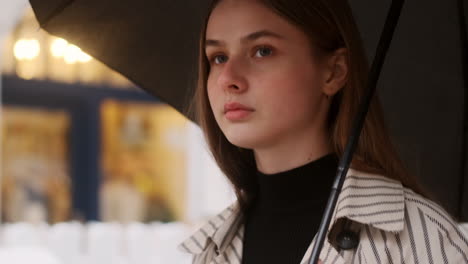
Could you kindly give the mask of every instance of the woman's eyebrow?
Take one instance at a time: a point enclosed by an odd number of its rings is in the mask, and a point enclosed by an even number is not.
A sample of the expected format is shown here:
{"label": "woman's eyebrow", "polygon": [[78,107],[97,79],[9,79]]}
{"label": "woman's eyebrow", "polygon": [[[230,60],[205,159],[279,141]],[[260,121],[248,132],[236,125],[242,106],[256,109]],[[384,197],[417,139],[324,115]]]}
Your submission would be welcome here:
{"label": "woman's eyebrow", "polygon": [[[284,37],[274,32],[267,30],[261,30],[249,34],[241,38],[242,43],[246,42],[250,42],[263,37],[270,37],[280,39],[284,39]],[[205,42],[205,47],[212,46],[220,46],[224,45],[224,42],[219,40],[210,39],[206,39]]]}

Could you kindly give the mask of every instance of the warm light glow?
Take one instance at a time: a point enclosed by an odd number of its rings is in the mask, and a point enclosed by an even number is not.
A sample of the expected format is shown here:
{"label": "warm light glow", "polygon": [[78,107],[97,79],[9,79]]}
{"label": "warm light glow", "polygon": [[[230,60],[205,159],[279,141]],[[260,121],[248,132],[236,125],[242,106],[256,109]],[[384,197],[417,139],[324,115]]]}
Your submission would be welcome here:
{"label": "warm light glow", "polygon": [[52,43],[50,49],[53,56],[57,58],[63,57],[65,52],[68,45],[68,42],[65,40],[60,38],[56,38]]}
{"label": "warm light glow", "polygon": [[78,47],[74,45],[68,45],[65,50],[64,55],[64,59],[67,64],[74,64],[77,62],[78,62],[81,51],[82,50]]}
{"label": "warm light glow", "polygon": [[91,56],[90,56],[86,53],[82,51],[81,51],[79,55],[79,56],[78,60],[83,63],[89,62],[92,58]]}
{"label": "warm light glow", "polygon": [[35,58],[39,55],[40,49],[40,45],[37,39],[20,39],[15,43],[14,48],[14,53],[15,57],[19,60],[31,60]]}
{"label": "warm light glow", "polygon": [[66,63],[69,64],[74,64],[78,62],[86,63],[92,59],[92,57],[85,53],[78,47],[74,45],[70,44],[68,44],[65,49],[63,56]]}
{"label": "warm light glow", "polygon": [[17,69],[17,71],[16,72],[19,77],[24,79],[29,80],[35,77],[35,73],[34,68],[28,67],[21,69]]}

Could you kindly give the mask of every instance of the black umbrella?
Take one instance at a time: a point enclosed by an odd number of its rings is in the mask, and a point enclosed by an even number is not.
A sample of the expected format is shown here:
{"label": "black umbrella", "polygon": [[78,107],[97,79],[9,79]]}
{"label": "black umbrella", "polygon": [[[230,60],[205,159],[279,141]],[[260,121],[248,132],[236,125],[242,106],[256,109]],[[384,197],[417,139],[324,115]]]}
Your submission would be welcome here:
{"label": "black umbrella", "polygon": [[176,0],[159,0],[155,1],[135,0],[31,0],[31,4],[40,26],[53,35],[59,36],[76,45],[89,54],[114,70],[121,73],[140,87],[169,104],[182,113],[186,113],[186,108],[197,73],[195,63],[198,51],[198,40],[203,18],[208,8],[209,0],[186,1]]}
{"label": "black umbrella", "polygon": [[[403,157],[417,175],[424,175],[422,182],[453,215],[463,220],[468,220],[468,164],[465,154],[468,146],[466,125],[467,109],[465,103],[467,83],[467,42],[466,15],[468,7],[465,0],[428,0],[424,1],[408,1],[403,8],[379,83],[379,89],[390,127]],[[79,46],[88,53],[122,74],[150,93],[160,98],[184,113],[195,84],[198,37],[202,20],[205,15],[209,1],[205,0],[190,1],[170,0],[147,1],[141,0],[30,0],[38,20],[42,27],[52,34],[62,37]],[[366,1],[350,0],[370,58],[374,55],[391,1]]]}

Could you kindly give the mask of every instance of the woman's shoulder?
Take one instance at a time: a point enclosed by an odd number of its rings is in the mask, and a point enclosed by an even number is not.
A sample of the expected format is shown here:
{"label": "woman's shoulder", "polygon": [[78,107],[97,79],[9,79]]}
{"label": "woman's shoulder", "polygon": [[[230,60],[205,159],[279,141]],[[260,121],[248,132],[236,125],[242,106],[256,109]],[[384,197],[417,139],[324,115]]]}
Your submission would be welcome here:
{"label": "woman's shoulder", "polygon": [[431,255],[430,250],[440,253],[445,263],[459,263],[468,263],[468,241],[466,233],[462,230],[461,226],[445,209],[435,202],[419,194],[408,188],[404,188],[405,206],[405,230],[408,234],[411,246],[417,246],[416,243],[419,243],[422,248],[423,243],[429,255]]}
{"label": "woman's shoulder", "polygon": [[442,206],[428,198],[425,197],[409,188],[403,187],[404,192],[405,208],[407,212],[407,216],[409,216],[412,218],[417,217],[422,218],[424,215],[424,218],[444,230],[449,230],[454,229],[458,226],[455,220]]}
{"label": "woman's shoulder", "polygon": [[368,173],[353,169],[350,169],[345,182],[342,192],[348,196],[355,197],[355,196],[370,197],[376,200],[385,199],[384,204],[398,204],[401,212],[402,220],[407,221],[407,217],[418,217],[425,216],[432,222],[448,230],[459,227],[453,217],[441,206],[437,203],[427,198],[407,187],[403,186],[401,182],[392,178],[377,174]]}
{"label": "woman's shoulder", "polygon": [[[363,251],[368,263],[380,263],[382,257],[392,263],[468,263],[468,241],[459,224],[440,205],[404,186],[400,182],[381,175],[375,175],[352,170],[350,174],[352,185],[348,184],[351,188],[355,188],[355,195],[359,196],[363,192],[370,193],[373,201],[366,202],[370,205],[365,211],[359,212],[367,217],[357,220],[365,224],[361,234]],[[356,212],[349,215],[355,216]],[[379,221],[377,225],[375,221]]]}

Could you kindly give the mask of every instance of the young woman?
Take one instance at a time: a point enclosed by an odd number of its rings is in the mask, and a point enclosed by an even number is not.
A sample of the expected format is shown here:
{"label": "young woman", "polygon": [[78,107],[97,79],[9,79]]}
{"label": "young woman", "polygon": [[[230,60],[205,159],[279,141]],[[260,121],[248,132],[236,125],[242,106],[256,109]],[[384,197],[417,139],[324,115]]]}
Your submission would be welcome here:
{"label": "young woman", "polygon": [[[195,100],[199,121],[215,159],[236,190],[237,202],[210,220],[198,231],[179,246],[182,250],[194,254],[194,263],[292,264],[307,263],[336,171],[337,161],[342,154],[359,104],[363,96],[368,68],[359,34],[346,0],[221,0],[213,2],[201,39],[199,84]],[[416,183],[405,171],[390,142],[377,98],[375,98],[370,108],[353,161],[337,204],[327,239],[320,255],[321,263],[468,263],[468,242],[453,220],[441,207],[420,195]]]}

